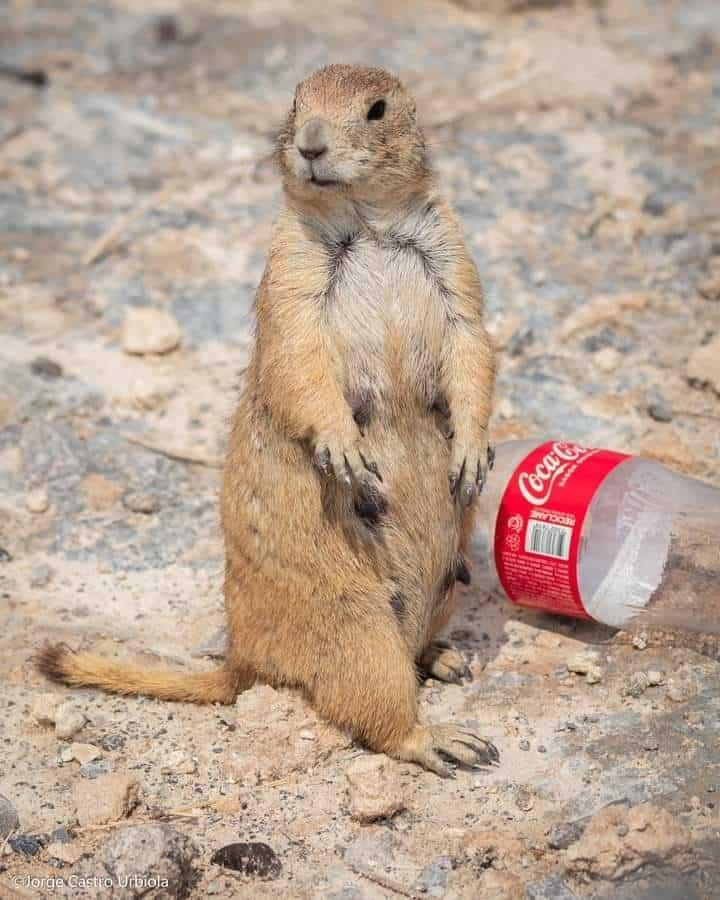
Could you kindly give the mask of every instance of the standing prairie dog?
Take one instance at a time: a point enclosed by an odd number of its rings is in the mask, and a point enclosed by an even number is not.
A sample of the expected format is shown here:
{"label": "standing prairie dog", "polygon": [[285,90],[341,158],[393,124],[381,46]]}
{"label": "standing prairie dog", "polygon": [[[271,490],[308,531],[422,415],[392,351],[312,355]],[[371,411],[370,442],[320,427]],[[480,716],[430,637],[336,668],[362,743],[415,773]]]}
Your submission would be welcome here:
{"label": "standing prairie dog", "polygon": [[498,754],[492,743],[456,725],[421,725],[417,710],[418,672],[456,683],[468,671],[461,654],[435,638],[452,614],[455,581],[469,578],[463,555],[470,537],[474,504],[492,461],[487,432],[494,378],[494,354],[484,326],[482,288],[455,216],[437,190],[412,99],[395,76],[377,68],[332,64],[301,82],[279,138],[278,155],[286,202],[277,224],[257,299],[257,334],[230,437],[222,489],[222,520],[226,550],[225,599],[228,623],[226,662],[217,672],[186,674],[140,670],[60,646],[45,647],[39,658],[40,669],[57,681],[173,700],[232,703],[238,692],[259,681],[301,688],[319,712],[371,748],[448,776],[448,761],[464,765],[496,762]]}

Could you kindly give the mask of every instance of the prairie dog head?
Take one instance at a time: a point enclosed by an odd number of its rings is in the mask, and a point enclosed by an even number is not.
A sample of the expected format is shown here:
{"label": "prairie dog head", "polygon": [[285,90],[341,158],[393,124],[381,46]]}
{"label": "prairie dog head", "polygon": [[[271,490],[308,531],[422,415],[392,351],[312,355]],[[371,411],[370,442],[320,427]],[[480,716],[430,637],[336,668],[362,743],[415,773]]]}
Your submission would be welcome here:
{"label": "prairie dog head", "polygon": [[422,134],[416,122],[414,101],[396,77],[383,69],[350,65],[330,65],[312,74],[297,86],[293,105],[279,138],[279,159],[286,189],[294,196],[307,199],[315,205],[338,195],[374,202],[416,192],[428,173],[425,145]]}

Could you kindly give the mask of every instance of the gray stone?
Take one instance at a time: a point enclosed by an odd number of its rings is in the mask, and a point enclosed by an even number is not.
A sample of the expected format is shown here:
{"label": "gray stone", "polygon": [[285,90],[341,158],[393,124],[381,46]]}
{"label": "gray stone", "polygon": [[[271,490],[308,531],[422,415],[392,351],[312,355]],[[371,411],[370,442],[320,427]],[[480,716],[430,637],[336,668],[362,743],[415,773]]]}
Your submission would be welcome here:
{"label": "gray stone", "polygon": [[576,900],[577,896],[574,892],[569,889],[562,879],[556,876],[550,876],[541,880],[530,883],[526,885],[526,896],[527,900]]}
{"label": "gray stone", "polygon": [[20,835],[11,836],[8,841],[9,845],[14,852],[26,856],[35,856],[40,850],[42,846],[41,842],[34,836],[25,834],[18,834]]}
{"label": "gray stone", "polygon": [[198,848],[189,837],[167,825],[153,824],[125,828],[113,835],[99,852],[99,860],[107,872],[115,881],[113,897],[135,897],[146,892],[135,892],[131,886],[123,887],[123,883],[129,880],[144,881],[161,878],[168,882],[152,891],[152,896],[158,898],[181,898],[188,895],[198,878],[196,864],[199,854]]}
{"label": "gray stone", "polygon": [[670,404],[664,396],[656,391],[647,395],[646,402],[646,409],[648,414],[653,420],[663,423],[668,423],[672,421],[673,417],[673,412]]}
{"label": "gray stone", "polygon": [[20,823],[17,811],[12,803],[5,797],[0,794],[0,842],[5,840],[8,836],[20,827]]}
{"label": "gray stone", "polygon": [[131,511],[148,515],[157,512],[160,508],[160,501],[157,496],[139,491],[131,491],[123,495],[122,501],[124,506]]}
{"label": "gray stone", "polygon": [[579,822],[565,822],[554,825],[549,832],[547,842],[549,847],[556,850],[565,849],[575,842],[582,836],[585,826]]}

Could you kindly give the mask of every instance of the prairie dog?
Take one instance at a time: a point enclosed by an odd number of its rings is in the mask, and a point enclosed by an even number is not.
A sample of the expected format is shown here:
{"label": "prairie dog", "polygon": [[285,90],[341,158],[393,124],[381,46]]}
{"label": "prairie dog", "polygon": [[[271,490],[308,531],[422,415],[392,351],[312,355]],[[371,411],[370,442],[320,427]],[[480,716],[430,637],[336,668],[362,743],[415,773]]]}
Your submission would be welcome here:
{"label": "prairie dog", "polygon": [[498,760],[493,744],[457,725],[421,725],[417,712],[418,672],[456,683],[468,672],[462,655],[436,638],[453,610],[455,581],[470,578],[463,556],[471,533],[474,505],[492,461],[487,432],[494,380],[494,353],[483,323],[483,291],[455,216],[437,190],[412,99],[396,77],[379,68],[331,64],[302,81],[277,142],[285,198],[257,296],[257,334],[231,432],[223,480],[221,511],[226,552],[225,597],[229,637],[225,664],[215,672],[187,674],[139,670],[61,646],[45,647],[38,660],[42,672],[63,683],[176,700],[232,703],[238,692],[258,681],[301,688],[319,713],[371,748],[448,776],[448,761],[465,766]]}

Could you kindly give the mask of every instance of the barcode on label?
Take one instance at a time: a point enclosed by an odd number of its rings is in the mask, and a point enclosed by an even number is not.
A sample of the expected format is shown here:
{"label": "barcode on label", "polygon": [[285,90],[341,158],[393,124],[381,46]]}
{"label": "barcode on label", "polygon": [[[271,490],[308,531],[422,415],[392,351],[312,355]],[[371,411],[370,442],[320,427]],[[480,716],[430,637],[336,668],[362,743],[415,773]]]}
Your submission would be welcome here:
{"label": "barcode on label", "polygon": [[525,552],[548,556],[565,560],[569,559],[571,539],[573,531],[572,527],[549,524],[537,521],[531,520],[528,525],[525,542]]}

